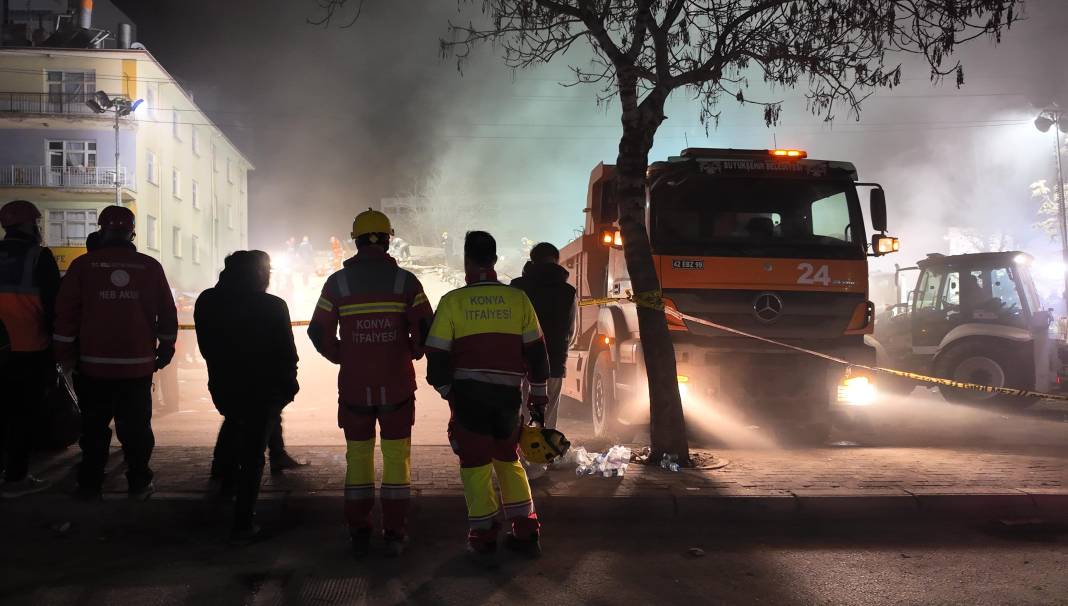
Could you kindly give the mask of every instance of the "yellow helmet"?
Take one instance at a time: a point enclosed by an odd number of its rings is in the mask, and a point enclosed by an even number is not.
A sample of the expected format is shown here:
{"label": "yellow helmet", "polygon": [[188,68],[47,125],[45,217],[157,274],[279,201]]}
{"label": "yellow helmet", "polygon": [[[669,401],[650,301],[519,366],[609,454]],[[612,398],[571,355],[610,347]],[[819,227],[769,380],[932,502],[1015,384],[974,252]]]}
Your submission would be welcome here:
{"label": "yellow helmet", "polygon": [[571,444],[562,433],[556,430],[539,427],[533,425],[529,425],[522,428],[519,441],[520,447],[524,457],[529,463],[547,464],[566,454]]}
{"label": "yellow helmet", "polygon": [[369,208],[368,210],[357,215],[353,223],[351,236],[354,240],[363,235],[370,234],[380,234],[394,235],[389,218],[383,213]]}

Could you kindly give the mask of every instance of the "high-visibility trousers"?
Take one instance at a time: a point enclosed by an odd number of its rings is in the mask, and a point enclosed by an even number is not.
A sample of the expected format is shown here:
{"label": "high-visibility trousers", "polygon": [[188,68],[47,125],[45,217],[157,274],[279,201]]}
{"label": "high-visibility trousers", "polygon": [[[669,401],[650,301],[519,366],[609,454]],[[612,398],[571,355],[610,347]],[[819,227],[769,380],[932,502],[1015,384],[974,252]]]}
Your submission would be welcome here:
{"label": "high-visibility trousers", "polygon": [[406,519],[410,501],[411,467],[411,432],[414,421],[414,397],[399,404],[384,406],[341,406],[339,410],[339,425],[344,431],[347,447],[346,455],[347,469],[345,484],[345,515],[350,531],[368,530],[372,527],[371,515],[375,500],[375,483],[374,454],[376,421],[380,428],[383,469],[381,487],[382,523],[383,531],[401,537],[406,533]]}
{"label": "high-visibility trousers", "polygon": [[[487,409],[487,404],[458,401],[452,404],[454,413],[449,425],[449,438],[451,446],[460,459],[461,475],[468,512],[469,540],[473,542],[495,543],[499,525],[497,518],[503,509],[504,519],[511,523],[513,535],[525,540],[538,535],[540,526],[533,502],[527,475],[518,457],[518,444],[520,425],[518,407],[492,410],[487,417],[479,414]],[[487,423],[477,423],[478,429],[471,427],[473,415],[479,415]],[[494,474],[500,489],[500,502],[493,484]]]}

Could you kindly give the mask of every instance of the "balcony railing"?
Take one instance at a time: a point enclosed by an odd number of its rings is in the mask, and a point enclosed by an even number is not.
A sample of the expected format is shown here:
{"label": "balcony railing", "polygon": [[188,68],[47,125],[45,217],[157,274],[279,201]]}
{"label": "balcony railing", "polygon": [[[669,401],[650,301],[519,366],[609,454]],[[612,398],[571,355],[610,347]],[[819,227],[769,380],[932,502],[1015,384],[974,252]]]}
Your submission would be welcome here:
{"label": "balcony railing", "polygon": [[[116,173],[114,167],[59,167],[37,166],[10,166],[0,168],[0,186],[46,187],[93,189],[101,189],[114,188]],[[126,167],[120,167],[118,171],[119,182],[125,189],[134,190],[133,184],[126,182]]]}
{"label": "balcony railing", "polygon": [[86,105],[86,101],[90,98],[92,94],[82,93],[36,93],[14,92],[0,92],[0,113],[47,114],[78,115],[95,116],[95,112]]}

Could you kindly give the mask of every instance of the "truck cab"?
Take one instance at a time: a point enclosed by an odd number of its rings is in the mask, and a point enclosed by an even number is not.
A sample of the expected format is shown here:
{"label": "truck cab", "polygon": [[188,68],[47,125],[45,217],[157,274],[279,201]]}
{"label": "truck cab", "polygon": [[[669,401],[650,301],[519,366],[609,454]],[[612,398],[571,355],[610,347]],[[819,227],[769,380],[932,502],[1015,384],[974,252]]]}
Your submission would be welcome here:
{"label": "truck cab", "polygon": [[[885,235],[885,203],[881,187],[871,183],[871,215],[876,234],[867,236],[855,169],[850,163],[809,159],[799,150],[687,149],[679,156],[651,165],[647,177],[645,220],[665,304],[691,317],[864,364],[875,363],[875,352],[863,339],[873,329],[874,309],[868,298],[867,257],[896,250],[897,240]],[[724,403],[766,422],[803,429],[806,434],[824,437],[847,370],[820,358],[748,338],[732,335],[692,320],[669,318],[678,369],[678,379],[686,414],[699,414],[701,408]],[[568,363],[564,394],[589,404],[596,434],[605,435],[648,422],[647,386],[635,306],[620,301],[581,307]],[[616,221],[612,166],[600,165],[591,173],[584,235],[562,249],[561,258],[581,298],[622,298],[632,290]],[[852,377],[867,387],[850,393],[870,393],[872,377]]]}
{"label": "truck cab", "polygon": [[[919,271],[906,303],[898,304],[877,327],[874,336],[880,365],[974,384],[1045,392],[1054,387],[1060,365],[1057,345],[1049,336],[1052,314],[1043,309],[1031,276],[1032,256],[1019,251],[949,255],[931,254],[911,269]],[[949,401],[980,403],[984,402],[1025,405],[1038,400],[973,390],[939,387]],[[913,384],[898,381],[894,387],[898,391],[911,391]]]}

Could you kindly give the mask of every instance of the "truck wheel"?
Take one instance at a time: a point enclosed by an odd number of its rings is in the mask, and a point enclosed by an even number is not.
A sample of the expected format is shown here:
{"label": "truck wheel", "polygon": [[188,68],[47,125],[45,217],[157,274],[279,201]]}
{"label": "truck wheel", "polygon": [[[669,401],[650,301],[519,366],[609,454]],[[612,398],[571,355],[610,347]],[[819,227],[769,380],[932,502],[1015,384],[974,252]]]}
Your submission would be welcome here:
{"label": "truck wheel", "polygon": [[[1014,360],[1013,350],[999,343],[974,342],[961,343],[942,353],[935,363],[935,374],[942,378],[981,385],[1030,389],[1034,381],[1028,377],[1029,371],[1023,364]],[[948,402],[1020,408],[1025,408],[1037,403],[1038,399],[942,386],[938,388]]]}
{"label": "truck wheel", "polygon": [[614,379],[610,354],[606,351],[601,351],[595,360],[589,394],[592,421],[595,437],[613,437],[619,433],[619,424],[616,416],[617,412],[614,394]]}

